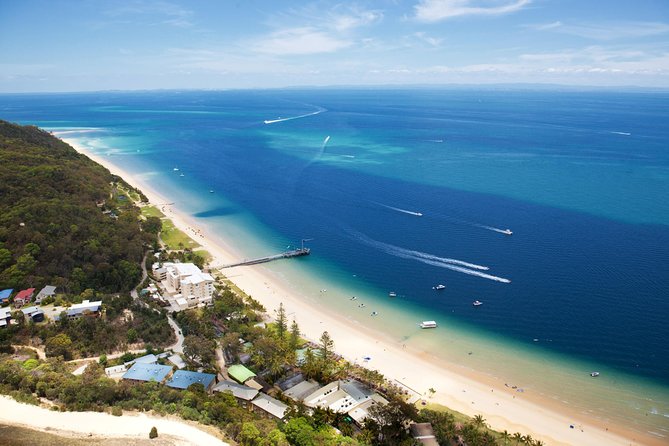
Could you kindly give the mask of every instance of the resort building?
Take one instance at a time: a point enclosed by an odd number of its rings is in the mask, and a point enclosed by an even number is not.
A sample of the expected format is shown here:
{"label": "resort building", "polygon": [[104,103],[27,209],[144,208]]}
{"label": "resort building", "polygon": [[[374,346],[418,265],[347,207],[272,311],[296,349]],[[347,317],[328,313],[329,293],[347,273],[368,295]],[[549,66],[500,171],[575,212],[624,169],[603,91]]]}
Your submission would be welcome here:
{"label": "resort building", "polygon": [[17,309],[31,302],[36,288],[30,288],[28,289],[22,290],[15,296],[14,301],[14,305]]}
{"label": "resort building", "polygon": [[13,289],[5,289],[1,291],[0,292],[0,304],[4,305],[5,304],[7,303],[13,291]]}
{"label": "resort building", "polygon": [[255,399],[251,401],[252,405],[260,409],[266,413],[272,416],[281,420],[285,417],[285,415],[288,410],[288,406],[280,401],[261,392]]}
{"label": "resort building", "polygon": [[[187,303],[188,307],[193,307],[201,304],[206,305],[212,302],[214,291],[214,279],[210,274],[202,272],[197,266],[192,263],[176,263],[164,262],[163,264],[155,263],[152,268],[154,276],[159,279],[167,291],[170,293],[179,295],[177,299],[183,298]],[[178,305],[181,307],[183,302]]]}
{"label": "resort building", "polygon": [[125,364],[121,364],[123,365],[119,365],[105,368],[105,374],[106,376],[110,377],[124,373],[128,370]]}
{"label": "resort building", "polygon": [[42,310],[35,306],[29,306],[31,307],[22,308],[21,310],[23,313],[25,318],[33,321],[34,322],[40,322],[44,321],[45,316]]}
{"label": "resort building", "polygon": [[222,392],[230,392],[236,399],[247,402],[253,400],[257,396],[259,392],[258,390],[242,384],[240,384],[230,380],[225,380],[218,383],[213,389],[213,391]]}
{"label": "resort building", "polygon": [[348,413],[357,424],[361,425],[365,418],[369,417],[368,409],[377,404],[385,405],[389,402],[358,381],[352,380],[338,380],[318,389],[303,398],[305,405],[313,408],[317,407],[326,408],[338,413]]}
{"label": "resort building", "polygon": [[98,301],[90,302],[89,300],[85,300],[79,304],[75,304],[65,310],[66,314],[68,318],[73,319],[78,318],[85,315],[97,316],[100,314],[102,303],[102,301]]}
{"label": "resort building", "polygon": [[2,307],[4,308],[0,308],[0,327],[4,327],[8,325],[11,319],[11,309],[8,307]]}
{"label": "resort building", "polygon": [[412,438],[418,441],[421,445],[430,446],[440,446],[436,439],[433,428],[431,423],[412,423],[410,426],[410,431]]}
{"label": "resort building", "polygon": [[203,373],[183,370],[178,370],[173,375],[171,379],[165,384],[169,387],[180,389],[188,389],[188,387],[194,384],[202,384],[207,392],[211,391],[212,388],[215,383],[215,375],[207,373]]}
{"label": "resort building", "polygon": [[241,384],[245,383],[256,376],[256,374],[244,366],[239,364],[230,366],[227,370],[228,375],[236,381]]}
{"label": "resort building", "polygon": [[157,356],[153,354],[149,354],[141,357],[136,358],[130,361],[125,362],[124,364],[126,368],[130,367],[134,364],[136,363],[145,364],[156,364],[158,360]]}
{"label": "resort building", "polygon": [[56,288],[55,286],[47,285],[38,293],[35,299],[35,303],[39,305],[41,305],[42,301],[46,298],[55,295]]}
{"label": "resort building", "polygon": [[163,365],[155,364],[136,363],[121,377],[124,379],[143,382],[156,381],[154,382],[162,383],[165,379],[172,371],[172,367]]}

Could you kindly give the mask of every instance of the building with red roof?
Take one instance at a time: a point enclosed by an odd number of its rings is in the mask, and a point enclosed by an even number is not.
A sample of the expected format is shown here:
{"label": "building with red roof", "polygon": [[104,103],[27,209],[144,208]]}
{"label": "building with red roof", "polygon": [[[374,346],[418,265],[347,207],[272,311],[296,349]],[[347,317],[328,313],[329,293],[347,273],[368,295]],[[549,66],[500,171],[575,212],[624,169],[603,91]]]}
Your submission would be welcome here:
{"label": "building with red roof", "polygon": [[36,288],[28,288],[30,289],[21,290],[14,298],[14,307],[19,308],[26,304],[31,302]]}

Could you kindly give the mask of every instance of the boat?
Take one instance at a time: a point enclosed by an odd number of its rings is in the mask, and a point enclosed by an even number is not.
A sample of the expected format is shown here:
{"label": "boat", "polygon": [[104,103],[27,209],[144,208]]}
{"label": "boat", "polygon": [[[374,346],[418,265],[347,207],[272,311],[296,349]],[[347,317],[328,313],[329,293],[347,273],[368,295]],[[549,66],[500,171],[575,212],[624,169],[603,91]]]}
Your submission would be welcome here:
{"label": "boat", "polygon": [[393,291],[389,292],[389,297],[397,297],[397,293]]}
{"label": "boat", "polygon": [[378,314],[378,312],[377,311],[373,311],[370,315],[371,316],[377,316]]}
{"label": "boat", "polygon": [[180,175],[180,177],[184,177],[185,176],[182,172]]}
{"label": "boat", "polygon": [[508,228],[502,231],[501,232],[506,235],[511,235],[514,233],[509,229]]}
{"label": "boat", "polygon": [[597,377],[601,374],[599,372],[595,371],[594,371],[590,373],[590,376],[593,377]]}
{"label": "boat", "polygon": [[175,167],[174,169],[173,167],[173,171],[179,171],[179,168]]}
{"label": "boat", "polygon": [[214,192],[213,188],[212,190],[209,190],[209,193],[214,193]]}
{"label": "boat", "polygon": [[480,306],[484,303],[480,302],[482,301],[476,300],[473,302],[473,306]]}
{"label": "boat", "polygon": [[435,286],[434,285],[433,290],[442,290],[446,288],[446,286],[442,284],[439,284]]}
{"label": "boat", "polygon": [[420,323],[420,328],[424,329],[435,328],[437,327],[437,325],[436,321],[424,321]]}

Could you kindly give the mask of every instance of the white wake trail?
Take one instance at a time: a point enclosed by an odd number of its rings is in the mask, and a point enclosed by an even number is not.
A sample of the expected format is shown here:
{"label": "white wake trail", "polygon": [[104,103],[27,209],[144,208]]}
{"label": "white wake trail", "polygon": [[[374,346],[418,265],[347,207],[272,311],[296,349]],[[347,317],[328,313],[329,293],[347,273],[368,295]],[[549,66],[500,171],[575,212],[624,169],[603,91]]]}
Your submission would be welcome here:
{"label": "white wake trail", "polygon": [[272,124],[286,121],[298,119],[307,117],[317,115],[327,110],[323,109],[322,109],[317,111],[310,113],[292,117],[283,118],[279,118],[272,120],[263,120],[264,124]]}
{"label": "white wake trail", "polygon": [[414,250],[410,250],[374,240],[362,234],[352,231],[350,232],[361,242],[378,249],[390,255],[411,260],[415,260],[430,265],[448,269],[466,274],[483,278],[503,283],[510,283],[511,281],[505,278],[496,276],[479,271],[480,270],[488,270],[488,267],[454,259],[440,257]]}
{"label": "white wake trail", "polygon": [[508,235],[510,234],[510,230],[508,229],[503,229],[485,225],[479,224],[472,224],[475,226],[484,229]]}
{"label": "white wake trail", "polygon": [[395,207],[376,202],[375,203],[377,204],[388,209],[407,214],[417,216],[422,216],[424,215],[420,212],[413,211],[405,209]]}

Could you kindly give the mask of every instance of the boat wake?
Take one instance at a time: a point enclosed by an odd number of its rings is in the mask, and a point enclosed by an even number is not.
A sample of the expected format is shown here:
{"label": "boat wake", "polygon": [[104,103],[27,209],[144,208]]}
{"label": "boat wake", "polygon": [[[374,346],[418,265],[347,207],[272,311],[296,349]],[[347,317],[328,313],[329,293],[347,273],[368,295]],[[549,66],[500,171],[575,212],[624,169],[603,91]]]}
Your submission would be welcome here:
{"label": "boat wake", "polygon": [[330,136],[329,135],[324,139],[321,150],[324,150],[330,139]]}
{"label": "boat wake", "polygon": [[479,277],[503,283],[511,283],[509,279],[482,272],[489,269],[487,266],[479,265],[456,259],[441,257],[427,253],[403,248],[372,239],[363,234],[354,231],[350,231],[354,238],[366,245],[373,247],[393,256],[406,259],[418,261],[430,265],[448,269],[465,274]]}
{"label": "boat wake", "polygon": [[509,229],[503,229],[485,225],[479,224],[473,224],[473,226],[492,231],[507,235],[511,235],[512,231]]}
{"label": "boat wake", "polygon": [[413,211],[395,207],[376,202],[373,202],[376,204],[383,207],[399,212],[411,215],[418,216],[422,216],[424,215],[420,212]]}
{"label": "boat wake", "polygon": [[271,120],[263,120],[264,124],[272,124],[287,121],[303,118],[311,116],[317,115],[326,111],[326,109],[319,109],[318,111],[297,116],[284,118],[279,118]]}
{"label": "boat wake", "polygon": [[622,132],[616,131],[612,131],[609,133],[620,135],[626,136],[630,136],[632,134],[629,132]]}

